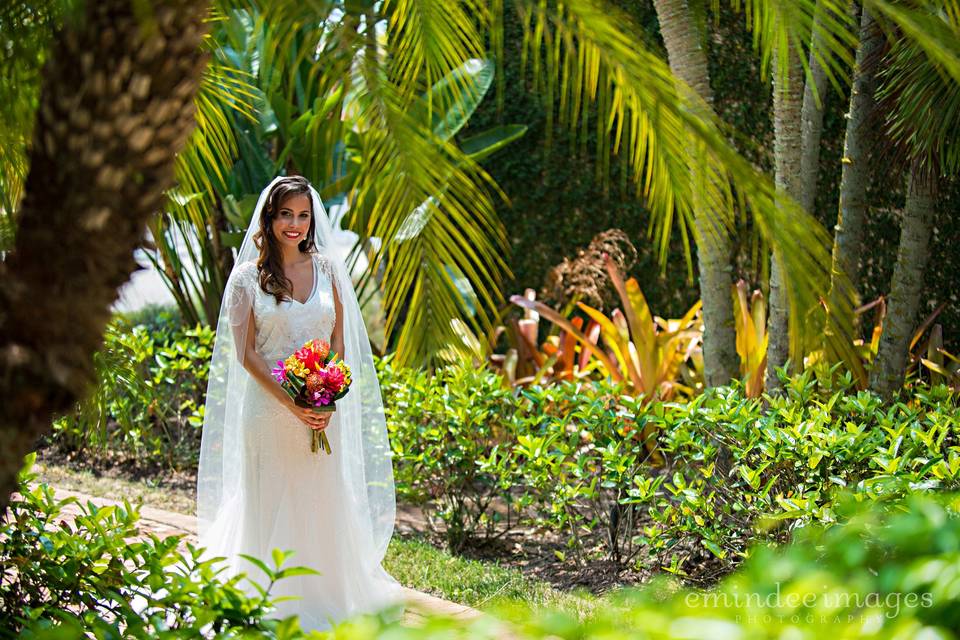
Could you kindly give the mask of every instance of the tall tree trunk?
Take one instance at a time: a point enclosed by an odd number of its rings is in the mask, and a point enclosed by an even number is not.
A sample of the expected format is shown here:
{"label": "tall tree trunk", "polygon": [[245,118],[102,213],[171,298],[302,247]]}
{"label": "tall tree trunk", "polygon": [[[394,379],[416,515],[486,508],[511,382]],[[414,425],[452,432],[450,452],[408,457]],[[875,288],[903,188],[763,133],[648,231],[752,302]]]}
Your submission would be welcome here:
{"label": "tall tree trunk", "polygon": [[870,120],[875,106],[874,94],[876,85],[874,61],[884,41],[868,10],[864,8],[861,15],[860,42],[856,55],[856,62],[845,135],[839,206],[832,256],[832,272],[836,274],[845,273],[856,288],[858,280],[863,228],[866,220],[867,206],[866,194],[870,176],[868,152],[872,136],[867,124]]}
{"label": "tall tree trunk", "polygon": [[[774,123],[775,131],[774,153],[775,157],[775,181],[778,191],[796,201],[800,201],[802,140],[801,119],[803,88],[803,69],[799,56],[792,50],[789,55],[788,73],[787,78],[780,78],[778,72],[773,74]],[[770,309],[767,331],[769,337],[765,386],[769,393],[779,389],[780,385],[775,368],[784,366],[789,356],[788,296],[785,284],[783,268],[777,255],[771,255],[770,281]]]}
{"label": "tall tree trunk", "polygon": [[[731,241],[727,230],[717,222],[718,216],[697,205],[694,212],[694,223],[696,227],[698,268],[704,326],[703,347],[706,382],[707,386],[719,386],[739,377],[739,362],[736,350],[736,331],[733,313],[732,292]],[[710,84],[706,55],[701,45],[701,38],[686,0],[654,0],[661,32],[668,54],[671,72],[688,86],[712,109],[713,93]]]}
{"label": "tall tree trunk", "polygon": [[[817,188],[821,141],[823,125],[824,109],[826,98],[826,73],[814,54],[817,49],[822,47],[817,32],[820,18],[816,18],[809,60],[810,71],[812,82],[807,82],[804,89],[801,117],[802,146],[801,159],[801,194],[800,203],[804,210],[812,214],[817,193]],[[821,2],[818,1],[818,11],[822,11]]]}
{"label": "tall tree trunk", "polygon": [[916,172],[912,172],[907,197],[903,211],[900,242],[879,349],[871,374],[871,388],[887,398],[899,389],[903,382],[909,351],[909,344],[914,330],[922,292],[923,274],[929,255],[929,244],[935,210],[935,181],[931,178],[920,178]]}
{"label": "tall tree trunk", "polygon": [[82,21],[63,30],[43,71],[43,85],[15,246],[5,263],[0,263],[0,439],[0,512],[7,506],[23,457],[50,428],[53,417],[73,408],[94,380],[92,356],[99,347],[118,289],[137,267],[132,254],[143,238],[146,220],[162,206],[165,191],[172,185],[174,158],[194,125],[194,95],[207,60],[200,48],[207,5],[189,0],[155,0],[144,5],[128,0],[87,1]]}

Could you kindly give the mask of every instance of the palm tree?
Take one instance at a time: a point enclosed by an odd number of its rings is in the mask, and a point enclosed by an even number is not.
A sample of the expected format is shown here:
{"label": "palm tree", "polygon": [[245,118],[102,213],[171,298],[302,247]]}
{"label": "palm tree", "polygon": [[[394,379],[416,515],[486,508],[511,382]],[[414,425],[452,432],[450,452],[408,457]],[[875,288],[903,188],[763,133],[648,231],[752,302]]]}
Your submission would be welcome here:
{"label": "palm tree", "polygon": [[[731,264],[732,244],[727,229],[714,229],[721,212],[709,212],[694,204],[693,219],[696,238],[699,280],[702,304],[704,373],[707,386],[720,386],[738,377],[739,366],[736,348],[736,334],[732,302],[729,292],[732,285],[732,268]],[[700,31],[687,0],[655,0],[659,24],[673,74],[688,87],[694,91],[708,108],[712,108],[714,101],[703,43],[704,35]],[[700,179],[693,173],[691,179],[695,185]],[[728,225],[733,221],[728,219],[722,223]]]}
{"label": "palm tree", "polygon": [[923,275],[929,256],[929,245],[935,214],[937,179],[931,175],[924,175],[920,167],[914,167],[911,171],[907,189],[906,202],[902,212],[900,240],[896,264],[887,301],[887,312],[877,354],[871,373],[871,388],[885,397],[891,397],[902,386],[907,365],[910,339],[916,329],[923,281]]}
{"label": "palm tree", "polygon": [[801,207],[812,214],[816,196],[820,159],[820,151],[827,86],[827,72],[819,61],[815,51],[823,46],[820,33],[822,20],[821,14],[824,9],[822,2],[818,2],[815,17],[814,35],[810,45],[810,52],[808,57],[809,79],[805,82],[801,112],[801,135],[802,143],[800,177]]}
{"label": "palm tree", "polygon": [[848,279],[855,284],[858,280],[862,246],[862,232],[866,221],[867,207],[866,193],[870,177],[868,150],[872,143],[871,129],[868,124],[873,118],[876,67],[878,55],[883,43],[883,38],[868,8],[864,7],[861,14],[859,42],[846,126],[841,177],[840,198],[833,250],[833,271],[845,273]]}
{"label": "palm tree", "polygon": [[[774,144],[775,178],[777,189],[790,199],[799,201],[802,194],[801,170],[802,150],[803,146],[801,121],[803,98],[803,72],[799,52],[789,49],[787,75],[774,74],[773,93],[775,140]],[[788,302],[784,270],[779,256],[775,253],[771,255],[769,285],[770,292],[769,315],[767,330],[769,337],[767,352],[767,368],[764,386],[769,393],[778,390],[780,384],[776,369],[785,366],[789,353]]]}
{"label": "palm tree", "polygon": [[[779,68],[773,73],[774,139],[775,182],[782,199],[800,202],[807,212],[811,212],[813,201],[813,187],[818,166],[815,141],[822,125],[822,113],[818,114],[817,101],[822,99],[824,79],[842,73],[848,62],[846,48],[849,36],[847,15],[840,4],[824,0],[805,10],[800,3],[792,7],[787,3],[771,3],[771,19],[775,29],[784,34],[776,38],[772,33],[771,56],[776,59]],[[765,388],[772,393],[780,387],[777,369],[784,367],[791,351],[790,341],[798,338],[797,332],[788,329],[795,320],[789,316],[789,291],[781,255],[775,249],[771,256],[769,284],[770,294],[768,328],[767,368],[765,378]],[[785,26],[794,21],[810,27],[801,32],[793,32]],[[801,350],[795,347],[792,351],[797,357]],[[810,313],[794,308],[793,313]]]}
{"label": "palm tree", "polygon": [[[871,388],[886,396],[892,395],[902,384],[908,359],[909,343],[917,322],[924,270],[929,256],[929,242],[934,221],[938,187],[942,177],[956,174],[960,167],[960,153],[957,149],[960,126],[960,84],[951,80],[943,64],[929,59],[918,44],[900,38],[894,39],[879,78],[877,113],[883,115],[889,140],[887,151],[894,169],[906,167],[909,173],[906,201],[902,212],[900,245],[888,299],[888,312],[871,376]],[[960,11],[931,12],[935,31],[953,33],[954,38],[960,38]]]}
{"label": "palm tree", "polygon": [[163,204],[163,191],[173,183],[173,157],[183,146],[194,124],[193,99],[207,60],[199,45],[204,33],[205,5],[187,0],[157,1],[148,12],[137,12],[125,0],[105,0],[88,4],[78,22],[68,21],[56,38],[44,68],[23,199],[18,211],[15,242],[6,260],[0,263],[0,397],[0,509],[5,508],[24,455],[32,448],[37,437],[50,428],[52,417],[73,407],[93,378],[92,355],[100,345],[116,292],[135,267],[131,253],[141,240],[146,220]]}

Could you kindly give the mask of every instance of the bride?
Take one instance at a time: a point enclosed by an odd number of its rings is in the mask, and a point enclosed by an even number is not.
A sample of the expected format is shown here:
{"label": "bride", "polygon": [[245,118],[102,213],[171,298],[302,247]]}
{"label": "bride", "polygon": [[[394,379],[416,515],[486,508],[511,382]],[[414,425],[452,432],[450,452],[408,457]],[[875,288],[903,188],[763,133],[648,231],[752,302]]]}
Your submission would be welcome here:
{"label": "bride", "polygon": [[[262,191],[224,294],[210,369],[198,477],[198,538],[208,557],[225,556],[229,576],[242,572],[266,586],[264,572],[238,554],[247,554],[273,566],[272,549],[294,551],[284,566],[304,565],[320,573],[285,577],[272,586],[271,596],[295,596],[276,605],[279,616],[298,615],[303,629],[324,629],[354,614],[377,611],[402,601],[402,588],[381,566],[394,526],[395,498],[391,459],[380,392],[367,335],[349,273],[334,249],[330,223],[317,193],[302,176],[278,177]],[[329,343],[351,369],[353,382],[347,395],[337,401],[334,413],[318,413],[296,406],[271,375],[271,368],[315,337]],[[325,430],[333,453],[310,452],[313,429]]]}

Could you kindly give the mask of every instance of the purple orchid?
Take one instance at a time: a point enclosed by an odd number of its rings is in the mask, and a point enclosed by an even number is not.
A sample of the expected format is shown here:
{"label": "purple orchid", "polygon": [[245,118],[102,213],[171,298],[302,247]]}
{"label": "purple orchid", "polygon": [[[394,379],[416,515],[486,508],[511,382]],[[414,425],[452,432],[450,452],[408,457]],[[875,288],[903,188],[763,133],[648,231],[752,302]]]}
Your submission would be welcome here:
{"label": "purple orchid", "polygon": [[313,392],[312,397],[315,406],[324,406],[329,405],[333,401],[332,394],[328,390],[324,389],[322,390]]}
{"label": "purple orchid", "polygon": [[271,372],[274,378],[280,383],[286,382],[286,374],[284,362],[283,360],[278,360],[277,365],[273,368]]}

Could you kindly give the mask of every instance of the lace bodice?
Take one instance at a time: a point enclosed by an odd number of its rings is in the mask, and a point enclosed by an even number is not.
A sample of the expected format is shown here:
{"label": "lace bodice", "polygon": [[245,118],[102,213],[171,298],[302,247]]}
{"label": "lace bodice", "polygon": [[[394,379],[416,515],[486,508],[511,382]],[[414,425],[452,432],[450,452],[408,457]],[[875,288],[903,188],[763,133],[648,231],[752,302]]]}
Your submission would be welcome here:
{"label": "lace bodice", "polygon": [[274,296],[263,291],[259,284],[256,264],[252,261],[237,265],[232,275],[229,291],[231,297],[231,307],[249,311],[251,301],[254,314],[256,351],[269,363],[286,358],[310,339],[319,338],[329,342],[335,325],[335,309],[333,295],[333,277],[332,266],[325,256],[314,254],[314,288],[305,302],[289,299],[278,304]]}

